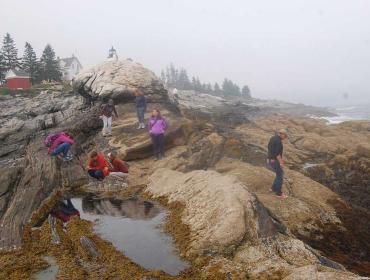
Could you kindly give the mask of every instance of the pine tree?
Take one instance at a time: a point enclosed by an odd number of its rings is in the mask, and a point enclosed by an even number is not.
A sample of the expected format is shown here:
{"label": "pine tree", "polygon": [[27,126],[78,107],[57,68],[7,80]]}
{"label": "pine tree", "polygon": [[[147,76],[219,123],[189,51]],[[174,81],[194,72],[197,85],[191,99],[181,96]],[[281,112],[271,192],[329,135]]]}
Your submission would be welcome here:
{"label": "pine tree", "polygon": [[5,65],[2,53],[0,51],[0,86],[4,81],[6,72],[5,67]]}
{"label": "pine tree", "polygon": [[221,90],[217,82],[216,82],[214,86],[214,90],[215,94],[220,94],[221,92]]}
{"label": "pine tree", "polygon": [[38,74],[38,64],[35,51],[33,49],[31,45],[27,42],[26,41],[24,54],[22,60],[22,69],[26,71],[30,76],[32,84],[33,83],[37,82]]}
{"label": "pine tree", "polygon": [[251,98],[250,90],[248,86],[246,85],[244,86],[243,87],[241,93],[244,97]]}
{"label": "pine tree", "polygon": [[60,71],[59,61],[56,58],[55,52],[54,51],[50,44],[47,44],[44,50],[40,60],[41,68],[41,76],[43,80],[51,81],[52,80],[56,81],[60,81],[62,75]]}
{"label": "pine tree", "polygon": [[14,41],[8,32],[6,34],[3,40],[3,45],[1,51],[3,58],[3,66],[5,70],[5,72],[11,69],[16,68],[20,66],[18,55],[18,51]]}
{"label": "pine tree", "polygon": [[162,69],[161,74],[161,80],[165,85],[166,83],[166,77],[164,72]]}

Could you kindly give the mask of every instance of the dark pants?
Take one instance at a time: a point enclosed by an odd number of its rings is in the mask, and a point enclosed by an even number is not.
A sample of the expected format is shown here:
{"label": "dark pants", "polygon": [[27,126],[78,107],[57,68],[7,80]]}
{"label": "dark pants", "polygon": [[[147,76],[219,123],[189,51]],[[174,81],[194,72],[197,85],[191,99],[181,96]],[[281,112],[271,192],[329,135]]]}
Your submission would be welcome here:
{"label": "dark pants", "polygon": [[139,123],[144,123],[144,117],[146,109],[145,107],[138,107],[136,108],[137,112],[137,115]]}
{"label": "dark pants", "polygon": [[59,145],[51,154],[52,156],[56,156],[62,153],[64,158],[66,158],[67,155],[71,145],[70,143],[63,143]]}
{"label": "dark pants", "polygon": [[99,170],[88,170],[88,174],[92,177],[98,179],[104,179],[104,176],[103,171]]}
{"label": "dark pants", "polygon": [[278,160],[273,160],[275,161],[270,160],[269,163],[270,167],[275,171],[276,176],[272,186],[272,190],[278,195],[281,195],[282,193],[282,189],[284,173],[283,169],[282,169]]}
{"label": "dark pants", "polygon": [[151,134],[151,137],[153,145],[153,149],[154,155],[158,158],[163,157],[164,155],[164,134],[160,134],[156,135],[155,134]]}

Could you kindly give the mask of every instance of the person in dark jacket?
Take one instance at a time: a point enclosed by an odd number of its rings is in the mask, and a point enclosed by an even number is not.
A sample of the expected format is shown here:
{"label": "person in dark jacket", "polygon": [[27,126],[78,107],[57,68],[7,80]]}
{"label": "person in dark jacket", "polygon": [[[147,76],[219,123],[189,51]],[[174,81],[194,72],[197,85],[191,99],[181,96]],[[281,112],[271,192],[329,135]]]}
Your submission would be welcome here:
{"label": "person in dark jacket", "polygon": [[103,121],[103,128],[102,132],[103,136],[111,135],[112,131],[112,117],[114,112],[115,117],[118,118],[118,115],[112,99],[110,99],[109,102],[101,107],[101,117]]}
{"label": "person in dark jacket", "polygon": [[147,108],[146,99],[142,90],[143,89],[137,89],[135,93],[135,99],[137,115],[139,124],[138,129],[144,129],[145,127],[145,113]]}
{"label": "person in dark jacket", "polygon": [[284,175],[283,167],[284,169],[283,152],[283,140],[287,138],[287,133],[285,129],[281,129],[277,134],[270,138],[268,145],[268,165],[275,171],[276,175],[275,179],[272,186],[272,191],[276,193],[276,195],[282,198],[287,198],[282,192],[282,188]]}

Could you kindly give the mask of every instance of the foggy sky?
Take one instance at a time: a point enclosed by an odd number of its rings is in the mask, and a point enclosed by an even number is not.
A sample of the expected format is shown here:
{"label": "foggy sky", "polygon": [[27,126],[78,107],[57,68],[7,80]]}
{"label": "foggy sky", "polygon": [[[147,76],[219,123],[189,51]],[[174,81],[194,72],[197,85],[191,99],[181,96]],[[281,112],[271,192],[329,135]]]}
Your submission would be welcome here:
{"label": "foggy sky", "polygon": [[121,58],[131,57],[159,74],[161,69],[171,62],[188,70],[189,74],[198,75],[203,82],[221,82],[225,76],[241,85],[248,84],[254,96],[261,98],[274,98],[320,105],[332,105],[339,102],[345,103],[341,96],[345,93],[349,93],[351,103],[365,101],[370,102],[370,0],[261,0],[257,1],[237,0],[133,0],[129,1],[67,0],[60,1],[40,0],[0,0],[0,37],[9,32],[13,37],[22,56],[25,41],[30,42],[39,57],[46,43],[51,43],[59,57],[70,56],[73,52],[79,59],[85,68],[104,61],[112,44]]}

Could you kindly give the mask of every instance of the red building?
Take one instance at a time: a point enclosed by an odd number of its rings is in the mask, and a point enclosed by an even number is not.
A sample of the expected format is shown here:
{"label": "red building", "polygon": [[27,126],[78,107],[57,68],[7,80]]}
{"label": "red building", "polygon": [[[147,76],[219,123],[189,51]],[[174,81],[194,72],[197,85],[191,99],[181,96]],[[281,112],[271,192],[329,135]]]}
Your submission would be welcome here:
{"label": "red building", "polygon": [[25,90],[23,89],[28,89],[31,87],[30,78],[29,74],[27,73],[22,70],[17,70],[13,69],[8,71],[5,77],[6,83],[6,87],[9,89],[14,89],[12,90],[20,89]]}

